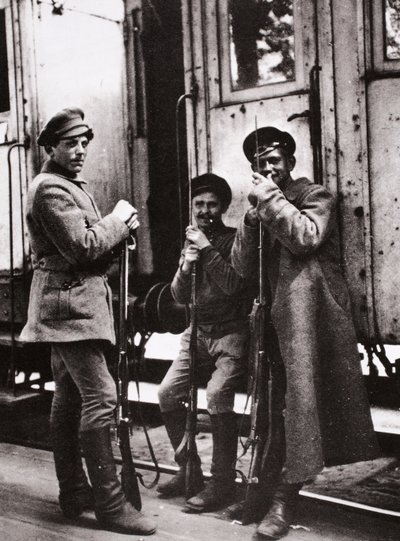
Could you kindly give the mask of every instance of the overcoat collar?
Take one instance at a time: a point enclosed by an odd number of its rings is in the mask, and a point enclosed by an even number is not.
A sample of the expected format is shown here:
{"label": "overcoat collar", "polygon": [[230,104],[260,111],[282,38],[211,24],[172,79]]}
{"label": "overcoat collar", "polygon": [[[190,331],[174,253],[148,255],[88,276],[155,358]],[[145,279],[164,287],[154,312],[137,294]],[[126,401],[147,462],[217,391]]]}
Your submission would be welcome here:
{"label": "overcoat collar", "polygon": [[43,165],[41,171],[43,173],[49,173],[57,175],[67,179],[75,183],[82,184],[88,184],[83,178],[78,175],[67,170],[60,165],[52,159],[50,157]]}
{"label": "overcoat collar", "polygon": [[294,203],[298,197],[303,191],[305,187],[311,183],[310,180],[305,177],[300,177],[300,178],[293,180],[289,183],[287,187],[282,190],[284,195],[289,202]]}

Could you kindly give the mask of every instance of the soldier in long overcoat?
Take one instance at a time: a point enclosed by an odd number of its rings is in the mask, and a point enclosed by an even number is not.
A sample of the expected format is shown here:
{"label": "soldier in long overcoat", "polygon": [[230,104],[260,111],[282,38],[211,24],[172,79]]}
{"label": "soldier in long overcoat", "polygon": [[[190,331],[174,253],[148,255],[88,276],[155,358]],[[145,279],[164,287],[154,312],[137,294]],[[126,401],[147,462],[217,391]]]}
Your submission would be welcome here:
{"label": "soldier in long overcoat", "polygon": [[[291,172],[295,165],[295,142],[291,135],[272,127],[265,127],[246,136],[243,149],[253,168],[253,188],[248,198],[252,205],[239,225],[232,253],[232,264],[243,277],[254,277],[257,273],[260,222],[264,232],[263,257],[270,312],[267,321],[266,339],[272,366],[272,373],[274,438],[283,441],[279,451],[282,468],[279,484],[269,511],[256,531],[260,539],[277,539],[287,534],[298,491],[302,484],[312,479],[326,465],[349,463],[373,458],[378,454],[366,392],[363,384],[356,339],[348,293],[341,269],[335,197],[326,189],[305,178],[292,179]],[[282,428],[281,437],[275,429],[280,424]]]}
{"label": "soldier in long overcoat", "polygon": [[[32,342],[46,342],[51,344],[51,361],[55,387],[50,420],[53,451],[60,491],[59,500],[61,509],[67,517],[77,518],[85,509],[94,509],[99,522],[106,528],[133,534],[149,534],[155,531],[155,523],[138,512],[126,499],[117,476],[111,447],[110,426],[113,422],[117,399],[115,383],[107,368],[105,354],[107,345],[115,342],[111,296],[105,273],[112,259],[112,250],[129,236],[130,231],[138,227],[137,212],[127,201],[120,200],[110,214],[102,218],[93,198],[86,189],[86,182],[79,174],[84,164],[88,145],[93,135],[79,107],[62,110],[50,119],[38,137],[38,144],[44,146],[49,158],[29,187],[27,206],[27,221],[32,252],[33,273],[27,323],[22,332],[21,339]],[[82,466],[79,438],[79,432],[90,480],[90,486]]]}

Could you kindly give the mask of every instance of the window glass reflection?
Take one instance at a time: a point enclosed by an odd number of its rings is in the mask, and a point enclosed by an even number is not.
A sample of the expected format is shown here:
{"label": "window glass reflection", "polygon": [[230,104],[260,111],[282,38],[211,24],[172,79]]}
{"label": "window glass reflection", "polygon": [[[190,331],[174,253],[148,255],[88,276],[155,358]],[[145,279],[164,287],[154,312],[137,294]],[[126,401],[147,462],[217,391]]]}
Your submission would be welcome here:
{"label": "window glass reflection", "polygon": [[400,60],[400,0],[385,0],[385,58],[388,60]]}
{"label": "window glass reflection", "polygon": [[295,80],[295,58],[293,0],[229,0],[230,65],[232,88],[236,90]]}

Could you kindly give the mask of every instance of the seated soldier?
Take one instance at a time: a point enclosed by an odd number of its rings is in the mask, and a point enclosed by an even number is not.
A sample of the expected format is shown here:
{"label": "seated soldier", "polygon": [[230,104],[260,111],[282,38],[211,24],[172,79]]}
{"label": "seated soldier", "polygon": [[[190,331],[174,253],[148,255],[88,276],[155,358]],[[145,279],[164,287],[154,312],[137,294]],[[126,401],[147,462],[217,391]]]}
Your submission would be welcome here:
{"label": "seated soldier", "polygon": [[[230,253],[236,230],[225,226],[221,218],[231,202],[231,190],[226,180],[214,174],[208,173],[192,179],[192,210],[196,225],[189,225],[186,230],[186,241],[171,288],[175,300],[180,303],[190,303],[191,289],[191,266],[196,261],[197,301],[196,305],[198,320],[197,343],[197,361],[199,370],[208,372],[207,397],[207,406],[211,419],[213,446],[211,471],[212,477],[204,489],[199,457],[197,455],[194,496],[187,500],[185,511],[198,512],[219,508],[231,502],[235,496],[235,466],[238,433],[236,417],[233,411],[234,395],[246,372],[247,365],[248,331],[247,317],[248,309],[247,297],[242,280],[230,263]],[[186,411],[185,404],[188,396],[191,326],[182,335],[180,351],[161,384],[159,391],[159,402],[168,435],[175,451],[179,446],[185,434]],[[158,491],[163,498],[185,494],[185,455],[177,458],[180,469],[178,474],[171,480],[158,486]]]}

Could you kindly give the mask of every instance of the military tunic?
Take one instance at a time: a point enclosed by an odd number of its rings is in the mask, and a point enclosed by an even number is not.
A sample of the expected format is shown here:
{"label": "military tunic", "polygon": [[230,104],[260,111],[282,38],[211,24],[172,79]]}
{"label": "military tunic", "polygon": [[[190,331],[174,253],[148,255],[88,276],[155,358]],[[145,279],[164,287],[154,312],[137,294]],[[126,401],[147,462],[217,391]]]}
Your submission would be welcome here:
{"label": "military tunic", "polygon": [[21,334],[21,340],[36,342],[65,342],[100,339],[115,343],[111,293],[105,273],[109,262],[108,258],[113,248],[128,236],[129,231],[125,223],[112,214],[102,217],[92,197],[85,189],[85,181],[63,169],[50,159],[29,187],[27,206],[27,221],[30,237],[34,272],[31,288],[27,323]]}

